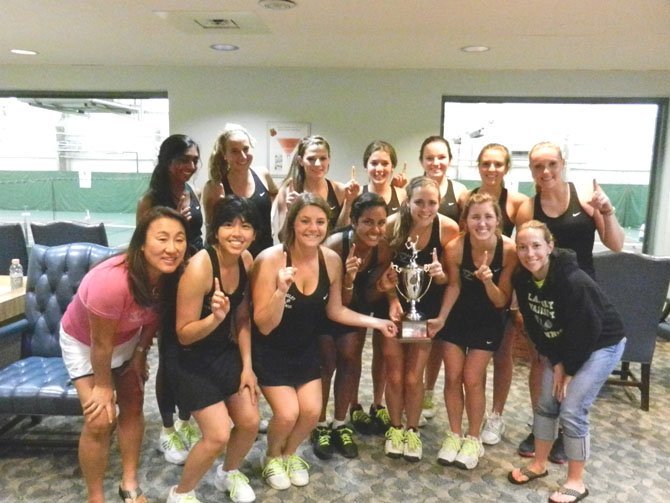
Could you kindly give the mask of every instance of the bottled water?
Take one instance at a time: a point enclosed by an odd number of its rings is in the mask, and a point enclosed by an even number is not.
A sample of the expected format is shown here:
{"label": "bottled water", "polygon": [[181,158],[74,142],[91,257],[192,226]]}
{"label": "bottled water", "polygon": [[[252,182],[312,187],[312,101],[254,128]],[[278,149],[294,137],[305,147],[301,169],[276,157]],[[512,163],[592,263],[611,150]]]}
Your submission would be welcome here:
{"label": "bottled water", "polygon": [[13,258],[9,269],[10,283],[10,289],[13,291],[19,289],[23,286],[23,269],[19,259],[17,258]]}

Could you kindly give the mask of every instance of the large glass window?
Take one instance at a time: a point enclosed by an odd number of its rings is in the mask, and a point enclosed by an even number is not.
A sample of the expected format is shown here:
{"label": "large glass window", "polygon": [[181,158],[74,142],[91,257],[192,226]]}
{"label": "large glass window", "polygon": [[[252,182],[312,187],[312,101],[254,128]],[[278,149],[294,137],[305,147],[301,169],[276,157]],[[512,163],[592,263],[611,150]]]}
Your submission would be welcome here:
{"label": "large glass window", "polygon": [[94,95],[86,96],[64,95],[9,95],[5,93],[0,102],[0,221],[23,222],[27,238],[30,243],[29,221],[63,220],[105,222],[110,244],[119,245],[127,243],[134,227],[136,202],[147,187],[160,144],[169,133],[169,106],[166,96],[128,95],[117,96]]}
{"label": "large glass window", "polygon": [[626,231],[626,246],[631,249],[641,250],[650,237],[645,235],[648,219],[653,218],[653,200],[659,196],[654,191],[657,173],[655,167],[662,147],[660,130],[663,116],[667,113],[667,100],[645,99],[625,100],[561,99],[443,97],[443,135],[453,144],[452,174],[469,186],[478,186],[480,181],[477,169],[477,157],[482,147],[489,143],[501,143],[508,147],[512,155],[512,169],[506,177],[508,187],[531,196],[535,194],[528,162],[528,152],[533,145],[541,141],[551,141],[561,146],[566,159],[566,179],[580,186],[592,184],[594,179],[603,187],[617,208],[617,217]]}

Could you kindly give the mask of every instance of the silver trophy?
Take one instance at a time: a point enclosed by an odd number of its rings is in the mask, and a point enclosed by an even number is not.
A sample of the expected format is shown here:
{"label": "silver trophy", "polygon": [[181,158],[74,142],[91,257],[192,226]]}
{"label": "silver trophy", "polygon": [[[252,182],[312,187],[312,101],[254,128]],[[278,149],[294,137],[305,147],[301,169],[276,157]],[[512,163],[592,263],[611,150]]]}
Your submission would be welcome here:
{"label": "silver trophy", "polygon": [[405,244],[406,248],[411,251],[411,257],[408,265],[404,267],[400,267],[392,263],[393,269],[399,274],[400,280],[396,286],[399,293],[409,304],[409,310],[403,318],[398,336],[400,342],[416,342],[431,341],[427,334],[427,324],[422,314],[416,309],[416,305],[428,291],[432,281],[432,277],[428,276],[427,272],[430,265],[417,265],[416,258],[418,254],[416,247],[418,236],[414,241],[410,237]]}

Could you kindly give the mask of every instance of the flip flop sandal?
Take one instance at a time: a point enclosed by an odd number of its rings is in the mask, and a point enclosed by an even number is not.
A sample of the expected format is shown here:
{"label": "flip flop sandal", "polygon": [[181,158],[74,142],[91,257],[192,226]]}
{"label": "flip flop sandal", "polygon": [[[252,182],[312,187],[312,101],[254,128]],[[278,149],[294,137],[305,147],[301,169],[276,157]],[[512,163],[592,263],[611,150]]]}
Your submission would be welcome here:
{"label": "flip flop sandal", "polygon": [[147,499],[144,495],[140,487],[138,487],[134,490],[125,490],[119,485],[118,493],[120,497],[124,503],[148,503]]}
{"label": "flip flop sandal", "polygon": [[[564,495],[569,496],[575,497],[575,499],[566,503],[575,503],[584,499],[589,495],[589,491],[585,488],[584,492],[580,492],[576,490],[564,487],[561,487],[557,492]],[[556,500],[550,497],[548,498],[549,503],[563,503]]]}
{"label": "flip flop sandal", "polygon": [[508,472],[508,479],[512,484],[519,485],[524,485],[536,479],[544,477],[548,475],[548,471],[546,470],[542,473],[536,473],[525,467],[519,469],[520,473],[527,479],[522,481],[514,479],[513,472]]}

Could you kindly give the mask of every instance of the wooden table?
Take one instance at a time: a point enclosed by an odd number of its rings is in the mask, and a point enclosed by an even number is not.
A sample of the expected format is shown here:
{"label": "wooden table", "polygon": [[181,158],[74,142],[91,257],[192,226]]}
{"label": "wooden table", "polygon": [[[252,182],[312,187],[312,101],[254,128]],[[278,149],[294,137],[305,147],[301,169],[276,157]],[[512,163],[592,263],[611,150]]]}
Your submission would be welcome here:
{"label": "wooden table", "polygon": [[24,316],[25,310],[25,289],[26,279],[24,276],[24,284],[22,288],[14,291],[10,291],[10,281],[8,275],[0,275],[0,326],[15,321]]}

